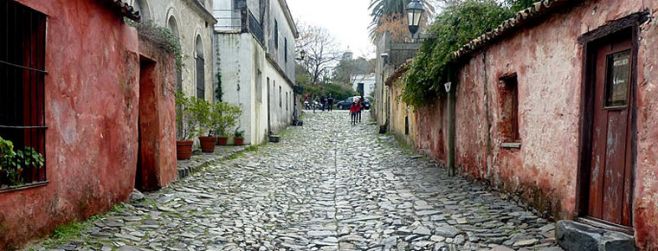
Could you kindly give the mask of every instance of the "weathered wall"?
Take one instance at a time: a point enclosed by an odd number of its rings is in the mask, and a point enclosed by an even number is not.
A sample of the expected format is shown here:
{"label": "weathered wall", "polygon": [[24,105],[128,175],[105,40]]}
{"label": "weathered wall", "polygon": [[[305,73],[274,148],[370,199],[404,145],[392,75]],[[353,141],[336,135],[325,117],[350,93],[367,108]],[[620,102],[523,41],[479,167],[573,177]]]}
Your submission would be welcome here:
{"label": "weathered wall", "polygon": [[0,193],[0,249],[16,246],[32,238],[46,235],[57,225],[76,219],[82,219],[110,208],[114,203],[126,200],[133,189],[137,159],[137,135],[139,58],[137,54],[138,38],[135,30],[124,24],[121,17],[107,8],[102,1],[74,0],[54,0],[48,1],[20,0],[18,1],[49,16],[46,58],[46,68],[48,73],[45,77],[46,123],[49,127],[46,132],[47,185],[26,190]]}
{"label": "weathered wall", "polygon": [[646,0],[642,5],[651,12],[653,19],[640,27],[640,34],[638,66],[637,119],[637,152],[635,176],[635,197],[634,212],[637,243],[649,250],[658,250],[658,145],[656,141],[658,137],[658,21],[658,2]]}
{"label": "weathered wall", "polygon": [[[418,138],[416,134],[415,117],[415,113],[413,113],[413,108],[409,106],[401,100],[402,89],[401,80],[398,80],[390,86],[390,91],[392,99],[390,104],[391,116],[390,131],[400,140],[404,141],[407,145],[411,146],[415,145],[415,140]],[[409,115],[409,131],[406,135],[405,124],[405,118]]]}
{"label": "weathered wall", "polygon": [[[658,10],[658,1],[633,1],[599,0],[579,4],[568,11],[556,13],[537,25],[523,29],[475,54],[463,65],[458,77],[456,113],[457,164],[463,173],[474,178],[486,180],[505,190],[519,193],[534,206],[560,219],[569,219],[577,216],[576,202],[577,178],[579,162],[583,91],[581,86],[583,47],[578,41],[578,37],[607,23],[640,11],[648,10],[653,19],[640,27],[637,92],[637,148],[633,212],[635,233],[638,246],[644,250],[658,250],[658,148],[655,143],[658,136],[658,97],[655,80],[658,76],[657,60],[658,56],[658,22],[655,17]],[[416,112],[420,121],[416,121],[418,130],[415,141],[420,149],[431,149],[430,153],[437,159],[444,160],[444,135],[440,128],[447,128],[446,112],[440,106],[445,102],[440,99],[435,104]],[[502,76],[515,72],[518,77],[519,109],[519,131],[522,145],[520,149],[505,148],[500,145],[505,142],[503,134],[506,129],[502,123],[501,94],[498,81]]]}
{"label": "weathered wall", "polygon": [[[293,28],[296,24],[294,22],[290,22],[285,16],[284,11],[290,11],[284,9],[279,0],[271,0],[269,5],[268,16],[266,21],[265,30],[264,29],[267,50],[270,55],[290,79],[294,81],[295,77],[295,61],[296,63],[295,37],[293,33]],[[275,46],[274,25],[275,19],[278,23],[279,35],[278,47]],[[287,47],[286,49],[285,43],[287,39]],[[286,58],[286,51],[287,50],[287,61]]]}
{"label": "weathered wall", "polygon": [[272,89],[270,91],[270,123],[272,130],[275,134],[284,129],[291,124],[294,107],[294,95],[293,88],[280,72],[276,70],[275,65],[267,59],[266,62],[266,69],[264,77],[269,77],[271,82]]}
{"label": "weathered wall", "polygon": [[[196,86],[198,77],[204,78],[205,88],[205,99],[209,101],[214,100],[214,86],[215,80],[213,64],[213,48],[212,44],[213,28],[213,20],[208,19],[192,6],[196,0],[180,0],[174,1],[152,0],[141,0],[144,5],[142,8],[148,8],[150,15],[149,19],[141,21],[146,22],[152,22],[158,26],[171,28],[169,24],[169,20],[175,20],[177,30],[172,32],[178,35],[183,56],[182,79],[183,92],[189,96],[196,96],[197,92]],[[197,36],[201,36],[202,52],[204,60],[204,76],[197,76],[196,67],[196,59],[197,55],[196,40]],[[204,3],[207,11],[212,11],[212,5],[213,1],[207,1]],[[129,3],[134,4],[135,0],[130,0]]]}
{"label": "weathered wall", "polygon": [[[266,58],[265,52],[261,46],[250,33],[216,33],[216,41],[219,57],[217,69],[222,75],[222,89],[224,93],[224,101],[240,105],[243,110],[239,125],[241,129],[245,131],[245,143],[252,144],[259,144],[267,141],[268,125],[268,113],[269,111],[271,129],[275,133],[289,125],[292,120],[294,97],[292,87],[271,61]],[[279,97],[279,87],[281,87],[281,94]]]}
{"label": "weathered wall", "polygon": [[[576,202],[576,191],[580,143],[581,103],[584,94],[581,85],[583,47],[577,41],[578,37],[609,22],[643,10],[647,7],[657,8],[654,1],[650,7],[647,3],[628,1],[593,1],[576,7],[570,12],[553,16],[538,26],[524,30],[515,36],[492,46],[471,59],[461,72],[457,107],[458,121],[458,162],[469,175],[489,180],[507,190],[519,192],[536,207],[551,213],[558,218],[572,218],[577,215]],[[634,209],[636,235],[639,246],[649,250],[656,249],[656,228],[658,224],[655,190],[656,181],[653,177],[657,167],[649,161],[655,154],[648,145],[653,145],[650,128],[654,128],[656,122],[638,116],[638,145],[640,150],[637,157],[635,202]],[[497,87],[499,77],[511,73],[518,73],[519,111],[519,121],[522,149],[507,149],[500,147],[503,142],[501,119],[500,93]],[[655,55],[651,55],[658,45],[645,42],[655,40],[655,24],[644,24],[640,35],[642,43],[640,57],[638,103],[641,113],[650,114],[653,110],[643,102],[652,92],[645,90],[656,73],[652,66],[656,61]],[[477,107],[472,105],[473,100],[479,100]],[[558,33],[561,39],[553,39]],[[649,194],[642,189],[648,188]],[[551,41],[542,43],[536,41]]]}
{"label": "weathered wall", "polygon": [[253,94],[255,82],[256,63],[253,59],[254,45],[256,43],[251,34],[247,33],[215,33],[218,54],[222,56],[218,58],[216,67],[222,76],[222,81],[223,101],[240,106],[243,112],[238,125],[241,129],[245,131],[245,143],[249,143],[254,142],[254,129],[252,129],[252,114],[256,111],[252,104],[256,101]]}
{"label": "weathered wall", "polygon": [[166,186],[177,178],[176,151],[176,122],[175,103],[176,63],[173,55],[163,51],[158,44],[154,43],[147,38],[140,36],[139,45],[139,52],[141,59],[139,99],[139,124],[141,160],[138,164],[141,169],[141,175],[136,179],[141,179],[143,186],[139,189],[150,190],[156,190]]}

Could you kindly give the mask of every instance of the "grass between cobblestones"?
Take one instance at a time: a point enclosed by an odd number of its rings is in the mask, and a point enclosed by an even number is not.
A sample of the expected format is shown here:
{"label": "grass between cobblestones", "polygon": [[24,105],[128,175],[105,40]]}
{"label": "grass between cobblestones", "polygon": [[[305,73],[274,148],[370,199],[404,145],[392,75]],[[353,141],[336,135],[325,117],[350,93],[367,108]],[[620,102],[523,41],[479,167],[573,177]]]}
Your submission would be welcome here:
{"label": "grass between cobblestones", "polygon": [[82,237],[83,231],[91,227],[93,223],[99,220],[103,219],[103,216],[111,213],[116,213],[121,212],[125,209],[125,205],[122,203],[113,206],[111,210],[105,213],[106,214],[92,216],[84,221],[77,221],[62,225],[57,227],[48,239],[43,244],[44,247],[49,249],[57,247],[70,242],[81,237]]}

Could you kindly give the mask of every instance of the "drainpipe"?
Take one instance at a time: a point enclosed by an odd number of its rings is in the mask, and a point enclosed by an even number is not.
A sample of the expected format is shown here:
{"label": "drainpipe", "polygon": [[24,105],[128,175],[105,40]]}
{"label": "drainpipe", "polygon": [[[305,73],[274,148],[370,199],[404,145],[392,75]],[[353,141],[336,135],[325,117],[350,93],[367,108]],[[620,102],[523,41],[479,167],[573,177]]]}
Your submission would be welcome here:
{"label": "drainpipe", "polygon": [[[456,176],[455,155],[455,148],[456,128],[455,123],[456,125],[455,102],[456,104],[455,85],[451,82],[445,83],[445,88],[447,93],[448,117],[448,150],[447,163],[450,176]],[[452,77],[449,73],[449,79],[452,79]]]}

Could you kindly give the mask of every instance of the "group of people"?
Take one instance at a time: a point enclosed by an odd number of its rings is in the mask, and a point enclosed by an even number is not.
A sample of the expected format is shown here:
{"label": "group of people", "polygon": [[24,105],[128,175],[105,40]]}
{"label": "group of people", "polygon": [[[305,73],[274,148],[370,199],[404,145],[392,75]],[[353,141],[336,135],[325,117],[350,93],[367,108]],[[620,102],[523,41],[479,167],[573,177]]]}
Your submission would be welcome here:
{"label": "group of people", "polygon": [[305,105],[305,109],[309,110],[313,109],[314,114],[316,109],[320,109],[322,111],[333,111],[334,99],[331,95],[328,97],[321,97],[319,100],[315,99],[311,99],[314,101],[310,102],[309,103],[310,99],[308,95],[307,97],[306,95],[304,103]]}
{"label": "group of people", "polygon": [[361,123],[361,117],[362,110],[364,110],[365,109],[363,101],[363,97],[362,97],[358,99],[355,98],[355,99],[350,107],[350,111],[351,121],[352,125],[356,125],[357,123]]}
{"label": "group of people", "polygon": [[[332,96],[326,97],[321,97],[318,102],[316,99],[312,99],[308,96],[306,96],[304,101],[305,109],[310,110],[311,108],[315,114],[315,109],[320,109],[323,111],[333,111],[334,99]],[[361,112],[366,109],[364,102],[364,97],[355,97],[350,107],[349,112],[350,110],[351,121],[352,125],[356,125],[357,123],[361,123],[362,117]]]}

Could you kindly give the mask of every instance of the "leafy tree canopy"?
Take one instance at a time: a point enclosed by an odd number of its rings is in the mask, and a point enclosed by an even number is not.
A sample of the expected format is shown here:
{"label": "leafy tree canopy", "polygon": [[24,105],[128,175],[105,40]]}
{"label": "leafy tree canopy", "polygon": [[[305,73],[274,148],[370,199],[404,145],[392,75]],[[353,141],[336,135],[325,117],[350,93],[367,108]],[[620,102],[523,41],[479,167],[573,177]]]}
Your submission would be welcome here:
{"label": "leafy tree canopy", "polygon": [[457,51],[462,46],[486,32],[491,30],[507,19],[514,15],[514,11],[494,0],[466,0],[455,4],[447,6],[437,17],[428,31],[431,37],[423,42],[406,75],[404,91],[402,97],[404,102],[417,107],[432,102],[438,95],[446,95],[442,85],[448,80],[453,52]]}

